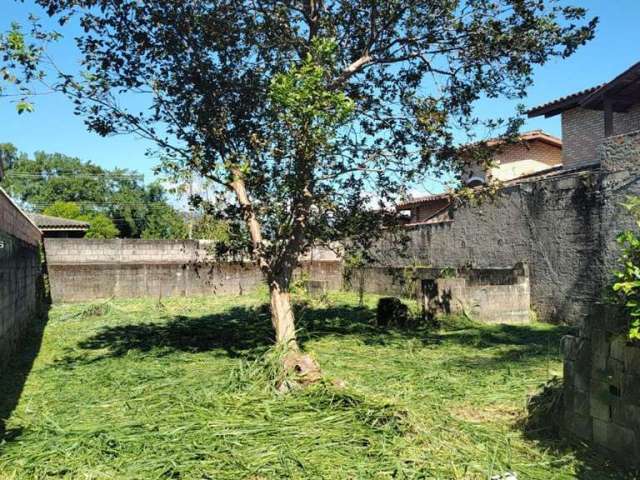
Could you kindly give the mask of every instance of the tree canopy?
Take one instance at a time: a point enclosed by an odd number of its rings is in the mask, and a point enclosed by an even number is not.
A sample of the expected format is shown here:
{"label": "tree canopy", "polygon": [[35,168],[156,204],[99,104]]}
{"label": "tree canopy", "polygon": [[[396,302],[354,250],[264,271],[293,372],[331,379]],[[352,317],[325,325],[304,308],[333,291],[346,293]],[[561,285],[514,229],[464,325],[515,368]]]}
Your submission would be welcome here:
{"label": "tree canopy", "polygon": [[[512,133],[519,123],[511,119],[479,119],[474,113],[474,103],[482,98],[522,98],[532,82],[534,68],[554,57],[567,57],[593,36],[597,20],[586,19],[586,10],[553,0],[214,0],[36,0],[61,26],[70,20],[79,23],[83,32],[75,38],[83,62],[80,74],[48,68],[46,43],[58,37],[35,22],[30,42],[17,25],[2,38],[6,74],[27,96],[39,81],[69,97],[89,129],[101,135],[133,133],[154,141],[164,156],[166,169],[193,170],[219,184],[221,199],[236,198],[219,211],[220,217],[245,223],[243,240],[268,280],[272,298],[272,316],[278,342],[292,343],[296,334],[287,292],[299,255],[313,244],[347,239],[354,244],[365,246],[390,228],[395,217],[388,212],[410,185],[428,172],[435,175],[462,170],[454,145],[455,132],[471,133],[478,130]],[[126,96],[134,93],[145,95],[149,104],[136,109]]]}
{"label": "tree canopy", "polygon": [[111,219],[102,213],[95,212],[83,213],[81,207],[77,204],[73,202],[57,201],[43,209],[42,213],[46,215],[57,217],[84,221],[90,224],[90,228],[86,232],[85,238],[102,239],[107,239],[116,238],[120,232]]}
{"label": "tree canopy", "polygon": [[[35,152],[33,159],[20,152],[11,144],[0,144],[0,155],[4,160],[5,177],[1,184],[13,196],[35,211],[65,218],[91,220],[92,226],[86,237],[109,238],[120,236],[131,238],[186,238],[186,228],[180,214],[168,203],[166,190],[159,183],[143,184],[143,177],[136,172],[123,169],[107,170],[91,162],[56,153]],[[165,221],[173,226],[160,230],[157,225]],[[100,234],[95,233],[99,225],[102,229]],[[116,224],[111,229],[108,224]]]}

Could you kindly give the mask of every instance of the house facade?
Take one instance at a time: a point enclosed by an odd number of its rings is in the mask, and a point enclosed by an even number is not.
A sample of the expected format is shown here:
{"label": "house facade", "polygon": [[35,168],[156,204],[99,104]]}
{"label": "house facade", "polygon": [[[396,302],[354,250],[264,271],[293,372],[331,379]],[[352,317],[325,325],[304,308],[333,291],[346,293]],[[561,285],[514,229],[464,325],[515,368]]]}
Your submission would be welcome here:
{"label": "house facade", "polygon": [[637,63],[611,81],[552,101],[532,109],[527,113],[530,118],[543,116],[550,117],[561,115],[563,149],[562,160],[566,170],[598,165],[601,157],[601,146],[608,137],[626,134],[640,130],[640,63]]}
{"label": "house facade", "polygon": [[[480,165],[470,165],[464,175],[463,180],[466,185],[472,187],[477,187],[495,180],[502,182],[511,182],[521,178],[552,171],[562,166],[562,140],[539,130],[521,134],[517,142],[507,143],[500,140],[490,140],[485,144],[493,150],[492,166],[487,169]],[[420,197],[401,203],[398,207],[399,211],[409,212],[409,225],[421,224],[440,223],[450,221],[449,208],[451,201],[450,194],[440,194]]]}
{"label": "house facade", "polygon": [[562,164],[562,141],[556,137],[539,130],[522,133],[516,143],[506,143],[500,140],[490,140],[486,142],[487,146],[494,149],[492,158],[493,166],[487,169],[480,165],[472,165],[466,173],[463,180],[467,186],[478,186],[488,183],[494,179],[502,182],[514,180],[520,177],[544,171]]}

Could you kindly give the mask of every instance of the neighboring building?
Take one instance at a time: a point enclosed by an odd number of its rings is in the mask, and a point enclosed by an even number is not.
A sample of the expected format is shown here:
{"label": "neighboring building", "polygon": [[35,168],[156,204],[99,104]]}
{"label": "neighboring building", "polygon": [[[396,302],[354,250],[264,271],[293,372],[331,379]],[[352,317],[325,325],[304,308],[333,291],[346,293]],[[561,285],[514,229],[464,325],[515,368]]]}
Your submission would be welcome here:
{"label": "neighboring building", "polygon": [[[487,147],[494,149],[493,156],[493,166],[486,171],[480,166],[470,168],[463,178],[466,185],[472,187],[480,186],[492,180],[497,180],[503,182],[513,182],[520,178],[527,178],[533,175],[553,172],[562,166],[562,140],[539,130],[521,134],[518,142],[508,143],[498,140],[490,140],[486,142]],[[450,221],[449,208],[451,200],[449,194],[440,194],[416,198],[403,203],[398,206],[398,211],[410,211],[409,225],[429,223],[440,223]]]}
{"label": "neighboring building", "polygon": [[450,221],[449,214],[449,208],[451,201],[450,195],[446,194],[435,195],[420,197],[404,202],[398,205],[397,210],[401,212],[408,211],[410,215],[406,225],[411,225],[433,223],[440,223]]}
{"label": "neighboring building", "polygon": [[494,148],[493,157],[494,166],[486,170],[481,166],[471,167],[463,178],[467,186],[479,186],[495,179],[503,182],[513,180],[523,176],[534,174],[557,166],[562,163],[562,144],[561,140],[540,130],[522,133],[516,143],[509,143],[499,140],[490,140],[485,143],[487,147]]}
{"label": "neighboring building", "polygon": [[33,213],[30,213],[29,216],[42,232],[45,238],[83,238],[90,227],[89,223],[82,221],[68,219]]}
{"label": "neighboring building", "polygon": [[640,130],[640,63],[637,63],[611,81],[558,99],[528,111],[529,117],[561,115],[563,150],[563,162],[566,169],[570,169],[598,165],[600,161],[600,148],[607,137],[624,134]]}

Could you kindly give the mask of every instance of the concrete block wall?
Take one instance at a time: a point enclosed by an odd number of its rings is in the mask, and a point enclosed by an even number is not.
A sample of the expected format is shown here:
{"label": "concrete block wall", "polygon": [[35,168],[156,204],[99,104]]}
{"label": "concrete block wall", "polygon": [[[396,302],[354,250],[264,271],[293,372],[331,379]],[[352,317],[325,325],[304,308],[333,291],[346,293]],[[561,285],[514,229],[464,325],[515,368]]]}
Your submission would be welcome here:
{"label": "concrete block wall", "polygon": [[409,228],[409,244],[401,248],[403,255],[399,257],[397,245],[382,241],[375,254],[381,267],[399,267],[417,265],[441,269],[452,268],[490,269],[511,268],[517,263],[529,265],[531,308],[541,320],[556,323],[579,324],[589,313],[594,302],[600,301],[617,259],[616,235],[624,229],[634,227],[634,222],[621,205],[628,195],[640,195],[640,162],[628,161],[628,148],[608,149],[602,167],[571,172],[541,180],[525,182],[501,190],[495,199],[485,199],[479,204],[460,203],[451,208],[451,223],[420,225]]}
{"label": "concrete block wall", "polygon": [[463,270],[447,275],[436,269],[419,269],[416,274],[419,280],[417,288],[422,299],[424,311],[431,315],[445,313],[459,314],[464,313],[479,321],[487,323],[500,323],[521,324],[530,322],[530,285],[527,265],[516,265],[512,268],[504,269],[483,269]]}
{"label": "concrete block wall", "polygon": [[599,450],[623,463],[633,467],[640,467],[640,345],[627,342],[628,322],[622,310],[611,305],[599,305],[582,325],[578,335],[563,337],[564,367],[564,411],[563,432],[569,437],[591,444]]}
{"label": "concrete block wall", "polygon": [[0,188],[0,368],[12,357],[29,334],[43,306],[44,296],[42,280],[42,271],[39,250],[41,234],[37,228],[21,210],[15,205],[4,191]]}
{"label": "concrete block wall", "polygon": [[[429,266],[438,269],[457,269],[512,268],[517,262],[530,266],[530,289],[532,309],[545,321],[575,323],[586,313],[597,295],[600,264],[597,260],[601,255],[602,246],[600,236],[593,234],[594,226],[599,229],[604,200],[597,184],[597,175],[589,173],[585,179],[578,175],[568,175],[563,178],[520,185],[502,190],[495,200],[488,200],[480,205],[458,205],[452,213],[453,221],[448,223],[416,226],[409,231],[410,242],[403,252],[407,258],[393,256],[394,245],[382,245],[377,255],[381,263]],[[593,182],[597,185],[592,188],[582,186]]]}
{"label": "concrete block wall", "polygon": [[[264,284],[261,272],[250,262],[232,262],[214,261],[209,253],[211,242],[194,240],[189,241],[121,239],[109,240],[65,239],[52,238],[45,240],[45,245],[52,301],[56,303],[93,301],[98,299],[152,297],[190,296],[224,294],[242,294],[254,291]],[[297,274],[307,273],[308,278],[324,281],[328,289],[334,290],[342,288],[342,265],[333,254],[326,251],[316,251],[304,258]]]}

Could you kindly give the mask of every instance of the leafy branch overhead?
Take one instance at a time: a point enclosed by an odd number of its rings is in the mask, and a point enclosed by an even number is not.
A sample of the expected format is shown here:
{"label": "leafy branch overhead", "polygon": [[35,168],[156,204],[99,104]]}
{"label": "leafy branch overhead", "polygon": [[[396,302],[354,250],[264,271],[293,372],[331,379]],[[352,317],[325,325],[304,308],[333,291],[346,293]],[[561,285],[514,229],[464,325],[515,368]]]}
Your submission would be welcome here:
{"label": "leafy branch overhead", "polygon": [[[483,98],[522,98],[531,84],[534,67],[556,57],[566,57],[593,37],[597,19],[588,19],[586,9],[564,5],[564,1],[514,0],[214,0],[191,2],[180,0],[35,0],[49,16],[63,26],[70,21],[83,31],[74,37],[81,58],[82,72],[63,72],[47,52],[47,44],[58,37],[34,20],[29,40],[17,48],[4,36],[1,42],[5,72],[16,78],[18,88],[53,90],[68,96],[89,129],[101,135],[132,133],[155,142],[167,170],[196,172],[219,186],[216,217],[231,223],[236,246],[249,249],[270,284],[275,331],[280,332],[278,311],[287,312],[285,339],[293,337],[293,321],[287,293],[300,254],[315,244],[345,241],[360,248],[370,245],[397,223],[391,207],[427,174],[437,178],[462,172],[453,139],[487,129],[511,135],[519,124],[519,119],[480,119],[474,113],[475,102]],[[35,59],[17,54],[23,48],[35,53]]]}

